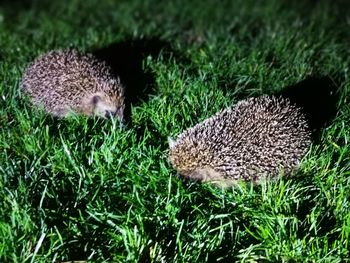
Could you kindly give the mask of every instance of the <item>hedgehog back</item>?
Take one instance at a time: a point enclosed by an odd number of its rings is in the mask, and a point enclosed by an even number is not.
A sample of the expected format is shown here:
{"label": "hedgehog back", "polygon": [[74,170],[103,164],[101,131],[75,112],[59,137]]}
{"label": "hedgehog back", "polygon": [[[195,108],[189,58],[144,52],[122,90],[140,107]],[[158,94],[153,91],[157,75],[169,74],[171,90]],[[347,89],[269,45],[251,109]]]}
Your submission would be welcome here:
{"label": "hedgehog back", "polygon": [[115,96],[123,97],[123,91],[119,79],[112,74],[111,70],[105,63],[98,60],[91,54],[84,54],[72,49],[60,51],[62,50],[53,51],[41,56],[29,65],[24,74],[21,85],[22,89],[30,96],[34,104],[41,104],[48,112],[56,113],[68,107],[74,110],[82,103],[82,98],[86,97],[87,95],[102,91],[111,97]]}
{"label": "hedgehog back", "polygon": [[197,171],[209,170],[213,172],[217,180],[218,175],[224,180],[234,180],[256,181],[267,176],[276,176],[282,172],[289,173],[296,167],[307,150],[310,143],[310,134],[306,120],[301,110],[284,98],[271,96],[263,96],[240,101],[234,106],[224,110],[187,130],[180,135],[170,149],[170,160],[179,173],[187,177],[203,180]]}

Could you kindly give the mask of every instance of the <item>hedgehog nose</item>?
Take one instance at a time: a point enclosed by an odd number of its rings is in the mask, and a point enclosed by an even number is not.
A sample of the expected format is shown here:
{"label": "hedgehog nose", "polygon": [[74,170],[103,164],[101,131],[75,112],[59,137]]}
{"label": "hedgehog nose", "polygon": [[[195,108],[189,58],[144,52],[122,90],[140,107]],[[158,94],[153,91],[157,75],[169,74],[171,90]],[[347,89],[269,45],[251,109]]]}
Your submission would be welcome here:
{"label": "hedgehog nose", "polygon": [[115,113],[115,117],[116,115],[122,122],[124,118],[124,113],[123,115],[124,111],[124,107],[118,107]]}
{"label": "hedgehog nose", "polygon": [[115,112],[111,111],[106,111],[105,113],[105,117],[108,118],[113,117],[115,114]]}
{"label": "hedgehog nose", "polygon": [[110,111],[108,110],[105,112],[105,116],[106,118],[117,117],[121,120],[123,120],[123,111],[119,109],[115,111]]}

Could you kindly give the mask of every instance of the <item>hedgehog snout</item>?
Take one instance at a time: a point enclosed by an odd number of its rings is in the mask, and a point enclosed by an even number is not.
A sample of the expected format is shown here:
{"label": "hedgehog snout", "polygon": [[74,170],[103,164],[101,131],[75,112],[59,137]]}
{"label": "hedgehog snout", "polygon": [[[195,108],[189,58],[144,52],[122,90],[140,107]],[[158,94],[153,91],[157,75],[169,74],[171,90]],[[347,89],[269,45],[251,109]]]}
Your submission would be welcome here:
{"label": "hedgehog snout", "polygon": [[118,117],[121,121],[122,120],[124,119],[124,106],[118,106],[116,110],[114,116]]}
{"label": "hedgehog snout", "polygon": [[123,105],[117,105],[104,96],[96,95],[95,94],[92,98],[91,102],[93,106],[93,113],[96,115],[107,118],[116,117],[121,120],[123,120],[123,113],[124,109]]}
{"label": "hedgehog snout", "polygon": [[116,110],[106,110],[105,113],[105,117],[107,118],[116,117],[121,120],[123,119],[123,110],[119,107],[118,106]]}
{"label": "hedgehog snout", "polygon": [[107,110],[106,109],[105,116],[107,118],[114,117],[115,113],[115,112]]}

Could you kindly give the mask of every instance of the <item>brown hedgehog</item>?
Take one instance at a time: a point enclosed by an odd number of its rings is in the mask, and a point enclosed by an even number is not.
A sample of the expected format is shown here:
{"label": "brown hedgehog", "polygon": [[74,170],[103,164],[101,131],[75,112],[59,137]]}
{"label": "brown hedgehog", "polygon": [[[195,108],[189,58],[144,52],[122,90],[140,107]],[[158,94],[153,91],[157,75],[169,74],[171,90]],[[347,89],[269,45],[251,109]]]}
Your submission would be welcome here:
{"label": "brown hedgehog", "polygon": [[174,141],[169,139],[170,152],[169,157],[170,161],[179,174],[187,178],[213,182],[219,184],[228,186],[240,180],[258,182],[263,178],[277,176],[281,174],[289,174],[295,169],[302,158],[307,151],[311,141],[310,133],[306,118],[300,109],[285,98],[265,95],[260,97],[246,99],[239,102],[234,106],[224,110],[185,131]]}
{"label": "brown hedgehog", "polygon": [[91,54],[85,54],[81,53],[76,50],[72,50],[53,51],[41,56],[31,63],[26,70],[22,79],[21,86],[22,90],[30,97],[34,105],[42,105],[47,112],[59,117],[65,117],[71,112],[82,114],[89,116],[96,115],[105,117],[114,116],[123,119],[124,103],[124,89],[120,82],[119,78],[113,75],[111,68],[107,66],[104,62],[100,61]]}

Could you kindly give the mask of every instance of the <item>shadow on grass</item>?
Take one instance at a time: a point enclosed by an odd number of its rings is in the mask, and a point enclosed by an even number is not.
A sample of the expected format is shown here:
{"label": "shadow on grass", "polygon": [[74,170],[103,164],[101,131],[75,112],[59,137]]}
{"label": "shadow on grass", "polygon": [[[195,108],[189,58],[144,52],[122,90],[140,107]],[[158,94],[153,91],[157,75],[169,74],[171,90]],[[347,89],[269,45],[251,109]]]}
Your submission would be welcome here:
{"label": "shadow on grass", "polygon": [[329,124],[335,117],[337,112],[338,92],[338,88],[340,84],[340,79],[336,77],[321,76],[323,77],[310,77],[300,82],[285,88],[277,94],[289,99],[298,106],[302,108],[307,117],[312,133],[313,141],[317,143],[320,139],[322,129]]}
{"label": "shadow on grass", "polygon": [[19,9],[26,9],[30,8],[33,2],[33,0],[2,0],[0,5],[11,8],[11,9],[19,11],[17,10]]}
{"label": "shadow on grass", "polygon": [[[285,87],[280,91],[272,94],[266,93],[272,95],[281,96],[290,100],[302,109],[306,116],[312,133],[313,142],[318,143],[322,134],[323,128],[330,124],[337,114],[337,104],[339,100],[339,88],[343,81],[343,80],[337,73],[329,76],[311,76],[295,84]],[[236,84],[233,83],[224,89],[224,92],[234,92],[236,99],[241,100],[246,99],[250,94],[244,91],[235,90]],[[263,95],[261,94],[255,94],[253,96]],[[250,86],[246,88],[249,90]]]}
{"label": "shadow on grass", "polygon": [[114,43],[106,47],[91,52],[100,59],[106,61],[111,67],[115,74],[119,76],[125,87],[125,96],[126,102],[125,117],[126,121],[130,120],[131,105],[147,99],[152,92],[155,81],[155,74],[145,67],[144,64],[147,57],[157,58],[161,54],[166,57],[180,58],[181,56],[175,51],[171,47],[170,43],[154,37],[150,38],[128,39],[120,42]]}

